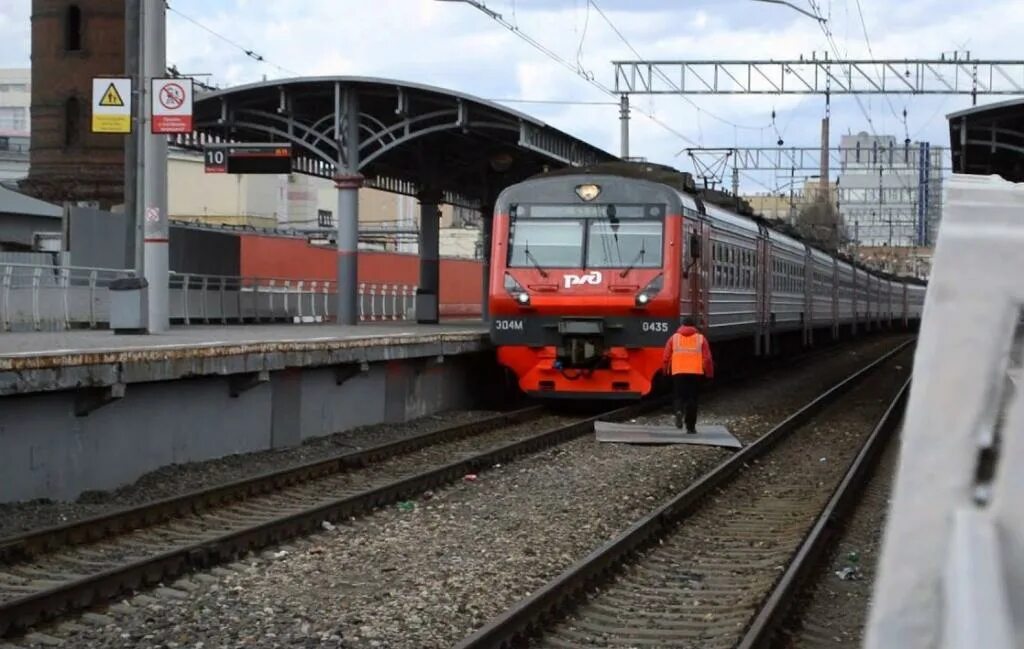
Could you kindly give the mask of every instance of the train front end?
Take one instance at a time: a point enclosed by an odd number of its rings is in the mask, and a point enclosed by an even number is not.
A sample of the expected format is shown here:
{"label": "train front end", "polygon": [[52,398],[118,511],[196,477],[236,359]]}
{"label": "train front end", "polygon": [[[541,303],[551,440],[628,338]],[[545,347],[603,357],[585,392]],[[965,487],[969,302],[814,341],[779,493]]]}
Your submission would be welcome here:
{"label": "train front end", "polygon": [[661,363],[663,345],[678,325],[682,268],[681,207],[678,194],[668,186],[647,181],[606,175],[576,174],[532,179],[506,189],[498,199],[495,211],[489,289],[490,332],[500,362],[516,375],[520,389],[529,395],[550,398],[638,398],[649,393]]}

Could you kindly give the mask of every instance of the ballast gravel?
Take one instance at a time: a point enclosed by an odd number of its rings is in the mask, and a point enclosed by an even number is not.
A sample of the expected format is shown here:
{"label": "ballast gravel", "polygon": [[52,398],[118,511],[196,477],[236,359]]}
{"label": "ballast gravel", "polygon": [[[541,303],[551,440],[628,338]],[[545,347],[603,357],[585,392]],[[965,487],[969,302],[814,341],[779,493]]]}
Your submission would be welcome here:
{"label": "ballast gravel", "polygon": [[[142,595],[108,609],[114,623],[63,632],[67,646],[90,648],[154,647],[159,648],[312,647],[418,649],[449,647],[602,543],[725,458],[729,452],[709,447],[599,444],[587,436],[416,498],[412,501],[339,525],[327,525],[322,533],[207,573],[217,581],[201,584],[182,599]],[[749,441],[827,387],[905,339],[884,337],[821,353],[812,366],[789,367],[709,396],[699,419],[728,425],[741,440]]]}
{"label": "ballast gravel", "polygon": [[420,434],[451,425],[483,418],[496,413],[489,411],[449,411],[415,419],[404,423],[372,425],[309,440],[299,446],[228,456],[207,461],[167,466],[146,474],[133,483],[112,491],[84,493],[76,502],[56,502],[45,500],[0,504],[0,539],[31,530],[105,514],[127,506],[135,505],[249,477]]}
{"label": "ballast gravel", "polygon": [[899,453],[899,439],[891,439],[879,463],[851,515],[844,525],[827,558],[802,590],[789,617],[780,630],[772,646],[778,649],[856,649],[862,646],[882,545]]}

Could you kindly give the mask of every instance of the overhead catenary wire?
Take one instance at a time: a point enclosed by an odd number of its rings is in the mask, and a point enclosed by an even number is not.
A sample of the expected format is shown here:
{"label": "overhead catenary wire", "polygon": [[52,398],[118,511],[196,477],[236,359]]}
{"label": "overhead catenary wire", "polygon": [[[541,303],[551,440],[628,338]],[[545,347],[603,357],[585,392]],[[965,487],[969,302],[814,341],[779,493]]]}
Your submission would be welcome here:
{"label": "overhead catenary wire", "polygon": [[255,61],[272,67],[283,73],[296,77],[302,76],[301,74],[278,64],[267,59],[262,55],[225,35],[211,28],[190,16],[173,7],[170,2],[165,0],[165,5],[168,12],[172,13],[240,51],[247,57]]}
{"label": "overhead catenary wire", "polygon": [[[859,18],[865,40],[870,57],[875,60],[875,58],[861,4],[861,0],[856,0],[856,4]],[[899,115],[888,96],[888,94],[882,94],[890,110],[898,121]],[[884,78],[884,67],[879,74],[881,80]]]}
{"label": "overhead catenary wire", "polygon": [[[767,127],[738,124],[705,109],[688,97],[681,94],[680,98],[700,113],[704,113],[716,121],[738,129],[762,131]],[[639,60],[644,60],[644,58],[599,6],[595,0],[587,0],[588,6],[592,6],[618,37]],[[654,72],[674,90],[681,92],[681,88],[661,70],[656,68]]]}
{"label": "overhead catenary wire", "polygon": [[[489,9],[486,5],[476,0],[465,0],[466,3],[483,13],[516,36],[542,53],[547,57],[568,70],[605,94],[617,99],[618,95],[609,87],[597,80],[594,74],[586,70],[580,66],[576,66],[529,35],[516,25],[503,18],[501,14]],[[699,143],[659,119],[651,112],[644,111],[638,107],[631,108],[667,132],[692,146],[699,147]],[[758,185],[770,191],[770,187],[751,175],[744,172],[741,174]]]}

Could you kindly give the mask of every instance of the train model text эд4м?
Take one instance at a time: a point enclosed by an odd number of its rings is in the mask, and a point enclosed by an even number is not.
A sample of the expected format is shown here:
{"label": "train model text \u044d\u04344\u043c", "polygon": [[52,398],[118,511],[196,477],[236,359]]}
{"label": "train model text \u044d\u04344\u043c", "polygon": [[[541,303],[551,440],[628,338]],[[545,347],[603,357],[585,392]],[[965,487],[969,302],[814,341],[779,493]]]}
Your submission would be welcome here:
{"label": "train model text \u044d\u04344\u043c", "polygon": [[684,314],[693,314],[712,341],[739,344],[748,339],[753,354],[767,354],[784,336],[799,336],[804,344],[821,334],[832,336],[880,326],[906,326],[920,318],[925,288],[918,282],[870,271],[773,229],[761,220],[745,217],[694,190],[690,176],[665,167],[640,163],[614,163],[597,167],[561,171],[529,179],[504,190],[496,201],[489,284],[491,335],[500,362],[516,375],[520,389],[533,396],[582,398],[637,398],[649,393],[661,366],[663,345]]}

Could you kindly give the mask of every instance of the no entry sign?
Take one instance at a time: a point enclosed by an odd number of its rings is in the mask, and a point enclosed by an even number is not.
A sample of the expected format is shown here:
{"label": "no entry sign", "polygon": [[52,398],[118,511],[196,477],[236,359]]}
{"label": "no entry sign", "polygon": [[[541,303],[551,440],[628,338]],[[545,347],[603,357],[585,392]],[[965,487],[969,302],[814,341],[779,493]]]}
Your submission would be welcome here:
{"label": "no entry sign", "polygon": [[153,78],[151,92],[152,114],[152,132],[158,134],[190,133],[193,129],[193,85],[191,79],[171,78]]}

